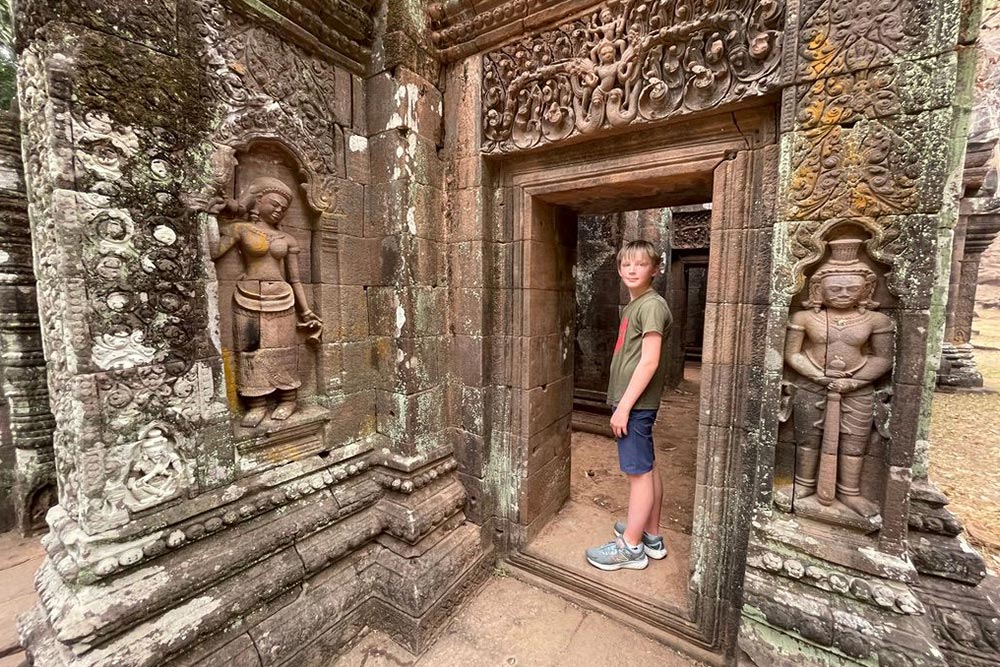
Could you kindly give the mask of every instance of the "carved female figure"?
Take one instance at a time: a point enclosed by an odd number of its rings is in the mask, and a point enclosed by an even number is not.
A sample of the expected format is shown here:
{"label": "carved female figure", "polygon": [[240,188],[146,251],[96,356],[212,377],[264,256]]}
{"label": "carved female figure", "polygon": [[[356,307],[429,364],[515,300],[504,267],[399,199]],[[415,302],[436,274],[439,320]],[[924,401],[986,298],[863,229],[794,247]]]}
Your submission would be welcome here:
{"label": "carved female figure", "polygon": [[235,206],[241,218],[225,227],[213,257],[217,260],[235,247],[243,258],[244,273],[238,277],[233,297],[233,343],[237,356],[237,391],[245,399],[248,409],[241,422],[244,427],[256,427],[267,415],[267,398],[273,393],[277,395],[277,405],[271,413],[271,419],[285,420],[297,409],[297,391],[301,384],[298,369],[296,328],[306,328],[317,341],[322,329],[322,322],[310,308],[299,275],[299,245],[293,236],[281,230],[279,226],[292,201],[292,191],[285,183],[271,176],[254,179]]}
{"label": "carved female figure", "polygon": [[872,310],[878,306],[872,299],[877,279],[875,273],[856,256],[862,241],[858,239],[830,240],[831,258],[817,269],[809,281],[809,299],[804,303],[806,309],[795,313],[789,321],[784,354],[785,363],[791,369],[792,401],[796,446],[794,498],[798,501],[816,494],[821,505],[830,506],[835,499],[858,514],[870,519],[878,514],[878,506],[861,494],[862,468],[873,426],[874,408],[874,383],[891,368],[893,353],[893,324],[889,316]]}

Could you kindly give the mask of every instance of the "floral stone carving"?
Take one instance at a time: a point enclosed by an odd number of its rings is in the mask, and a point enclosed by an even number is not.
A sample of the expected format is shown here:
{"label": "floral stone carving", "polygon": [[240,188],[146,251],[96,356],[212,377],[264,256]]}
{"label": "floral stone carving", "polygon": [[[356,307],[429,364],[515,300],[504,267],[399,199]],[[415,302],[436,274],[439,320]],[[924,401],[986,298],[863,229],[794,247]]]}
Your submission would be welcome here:
{"label": "floral stone carving", "polygon": [[237,355],[237,391],[246,402],[247,410],[242,420],[244,427],[256,427],[267,415],[267,396],[277,393],[277,405],[269,415],[276,420],[285,420],[297,409],[297,391],[302,383],[298,370],[297,329],[307,330],[311,342],[319,342],[323,322],[310,308],[299,275],[299,245],[294,237],[280,229],[280,223],[292,201],[293,191],[280,180],[270,177],[259,177],[253,181],[238,201],[226,203],[229,209],[236,212],[238,219],[226,225],[212,256],[215,261],[235,248],[242,255],[245,271],[238,279],[233,298],[233,340]]}
{"label": "floral stone carving", "polygon": [[856,238],[842,238],[829,241],[831,256],[811,275],[805,309],[793,314],[789,321],[784,356],[788,376],[787,387],[791,394],[789,404],[794,422],[796,449],[794,499],[795,511],[805,510],[829,518],[852,513],[866,520],[873,530],[880,525],[878,505],[862,494],[862,473],[869,442],[872,436],[876,404],[874,383],[886,375],[892,366],[894,325],[889,317],[874,310],[879,304],[872,300],[878,276],[857,256],[863,240]]}
{"label": "floral stone carving", "polygon": [[677,114],[703,110],[770,90],[777,83],[784,4],[775,0],[740,0],[724,3],[706,1],[654,0],[646,4],[630,0],[605,4],[597,12],[486,54],[483,60],[483,150],[489,154],[525,149],[600,130],[660,120]]}

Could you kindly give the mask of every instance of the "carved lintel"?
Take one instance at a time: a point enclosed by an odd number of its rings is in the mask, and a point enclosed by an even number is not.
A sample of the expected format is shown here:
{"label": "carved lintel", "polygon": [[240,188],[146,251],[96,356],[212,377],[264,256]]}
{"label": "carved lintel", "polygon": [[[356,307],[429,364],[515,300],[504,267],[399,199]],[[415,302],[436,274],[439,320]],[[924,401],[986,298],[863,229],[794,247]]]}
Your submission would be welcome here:
{"label": "carved lintel", "polygon": [[592,12],[546,32],[522,39],[483,56],[482,102],[483,124],[482,148],[485,153],[501,153],[522,150],[615,128],[658,121],[675,115],[700,111],[771,91],[777,85],[785,4],[776,0],[740,0],[719,11],[697,2],[693,7],[668,0],[656,0],[645,5],[632,2],[602,4]]}

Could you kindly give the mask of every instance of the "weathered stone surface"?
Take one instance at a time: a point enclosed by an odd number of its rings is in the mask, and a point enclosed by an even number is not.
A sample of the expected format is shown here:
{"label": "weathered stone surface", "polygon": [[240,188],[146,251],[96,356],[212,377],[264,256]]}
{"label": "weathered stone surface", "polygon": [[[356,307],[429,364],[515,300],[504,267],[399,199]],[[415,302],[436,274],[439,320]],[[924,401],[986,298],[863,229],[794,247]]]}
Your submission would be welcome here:
{"label": "weathered stone surface", "polygon": [[[669,631],[734,658],[740,647],[760,664],[972,665],[988,659],[995,604],[941,499],[911,480],[929,401],[927,361],[937,355],[951,227],[963,209],[950,200],[963,186],[981,194],[990,181],[981,140],[969,143],[968,179],[958,174],[967,123],[970,30],[954,0],[891,0],[875,8],[838,0],[631,3],[529,2],[432,3],[293,0],[19,3],[17,7],[26,165],[41,327],[57,429],[53,439],[60,503],[51,513],[39,609],[22,627],[31,655],[39,665],[321,665],[368,625],[420,651],[458,601],[492,566],[492,540],[515,561],[569,493],[573,389],[599,390],[606,346],[575,344],[578,302],[595,331],[617,327],[618,285],[612,270],[587,304],[577,295],[585,253],[612,255],[624,237],[668,237],[663,206],[702,205],[697,220],[676,220],[671,241],[690,258],[705,247],[703,367],[688,612],[644,614]],[[855,339],[836,353],[881,362],[876,394],[851,406],[861,429],[831,428],[864,464],[837,476],[882,511],[880,528],[838,509],[839,522],[816,522],[794,504],[794,438],[780,422],[786,329],[816,268],[829,266],[829,241],[846,221],[854,224],[873,283],[858,317],[892,319],[894,354]],[[319,346],[305,344],[310,331],[287,327],[295,352],[262,375],[293,377],[300,395],[293,415],[241,426],[251,396],[248,369],[272,347],[233,333],[275,333],[261,308],[248,329],[233,305],[246,278],[288,285],[305,324],[311,305],[324,324]],[[211,265],[214,226],[263,209],[266,192],[240,197],[264,175],[291,191],[265,245],[239,237],[239,252]],[[578,234],[578,213],[650,208],[616,230]],[[0,290],[0,303],[37,309],[20,291]],[[254,253],[270,258],[268,276],[254,275]],[[25,264],[24,243],[8,255]]]}

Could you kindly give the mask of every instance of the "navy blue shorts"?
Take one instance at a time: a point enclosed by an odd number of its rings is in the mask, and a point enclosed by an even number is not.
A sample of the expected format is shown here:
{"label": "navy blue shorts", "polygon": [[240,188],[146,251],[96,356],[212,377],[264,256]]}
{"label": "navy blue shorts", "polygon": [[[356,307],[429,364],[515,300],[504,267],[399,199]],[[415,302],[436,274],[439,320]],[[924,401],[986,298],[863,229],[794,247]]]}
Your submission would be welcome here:
{"label": "navy blue shorts", "polygon": [[634,409],[630,411],[627,426],[627,433],[624,437],[617,440],[620,469],[626,474],[634,475],[647,473],[652,470],[655,458],[652,435],[652,429],[657,413],[657,409]]}

